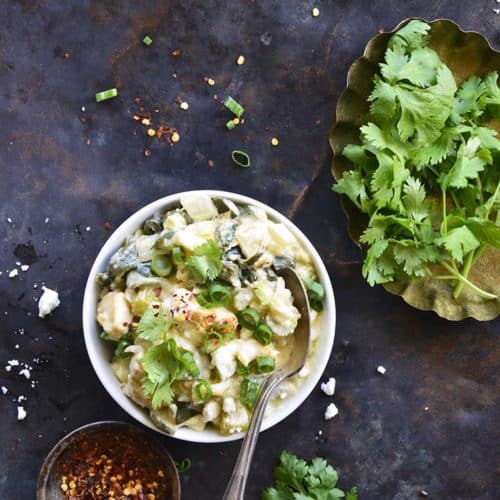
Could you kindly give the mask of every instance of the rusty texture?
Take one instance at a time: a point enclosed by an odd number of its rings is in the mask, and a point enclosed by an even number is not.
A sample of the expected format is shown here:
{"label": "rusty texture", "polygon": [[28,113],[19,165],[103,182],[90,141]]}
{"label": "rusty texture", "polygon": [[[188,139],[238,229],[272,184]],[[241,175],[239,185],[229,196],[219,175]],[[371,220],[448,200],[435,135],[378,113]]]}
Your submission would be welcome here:
{"label": "rusty texture", "polygon": [[[63,434],[87,422],[110,419],[129,420],[101,387],[89,364],[83,342],[80,313],[84,282],[93,260],[108,234],[103,225],[115,227],[139,207],[163,195],[190,188],[221,188],[253,196],[290,215],[312,240],[324,258],[334,283],[338,312],[337,342],[325,375],[337,377],[337,392],[333,399],[341,413],[329,423],[322,416],[329,399],[316,389],[300,409],[277,427],[261,435],[246,497],[254,500],[268,483],[280,450],[287,449],[305,457],[324,456],[339,469],[341,486],[358,485],[361,499],[414,499],[422,489],[435,499],[495,499],[498,495],[498,346],[499,322],[447,322],[431,312],[417,311],[381,288],[371,289],[361,278],[361,253],[348,237],[346,221],[337,196],[331,193],[329,129],[333,123],[336,100],[345,85],[346,71],[379,29],[389,30],[405,17],[452,18],[465,30],[478,30],[498,49],[498,17],[493,12],[495,0],[451,1],[342,0],[317,2],[321,16],[310,16],[311,1],[194,0],[173,1],[50,0],[5,0],[0,11],[0,271],[0,386],[8,387],[9,394],[0,396],[0,499],[32,500],[38,470],[47,451]],[[176,460],[189,456],[194,466],[182,476],[184,499],[220,499],[237,453],[238,444],[196,445],[161,437]],[[37,319],[36,302],[43,281],[60,292],[62,305],[46,320]],[[150,113],[155,127],[173,127],[181,134],[179,143],[147,137],[145,127],[131,117],[138,112]],[[228,133],[224,127],[229,115],[219,102],[229,93],[246,107],[245,124]],[[244,148],[254,161],[251,169],[240,169],[231,164],[230,151]],[[31,380],[3,368],[13,358],[33,366]],[[121,95],[112,101],[95,104],[94,92],[117,86]],[[30,269],[11,280],[5,275],[17,262],[30,263]],[[27,408],[27,420],[16,422],[16,405]],[[180,110],[175,98],[189,102],[189,111]],[[149,48],[140,42],[147,32],[154,40]],[[380,363],[388,369],[384,378],[375,371]],[[234,64],[240,53],[247,57],[244,66]],[[217,84],[208,87],[203,77],[212,77]],[[280,139],[279,147],[269,145],[273,135]],[[13,401],[23,394],[28,399],[20,403]]]}

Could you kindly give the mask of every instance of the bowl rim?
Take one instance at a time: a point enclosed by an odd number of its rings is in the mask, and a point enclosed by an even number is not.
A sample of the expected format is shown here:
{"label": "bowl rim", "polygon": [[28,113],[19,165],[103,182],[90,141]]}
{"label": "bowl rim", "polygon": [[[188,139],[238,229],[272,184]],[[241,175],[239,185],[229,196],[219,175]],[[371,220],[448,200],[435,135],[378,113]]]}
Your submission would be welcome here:
{"label": "bowl rim", "polygon": [[47,489],[47,484],[53,468],[60,455],[64,453],[78,435],[94,429],[99,430],[109,429],[110,430],[127,430],[140,433],[155,446],[155,449],[163,453],[164,459],[169,462],[170,469],[173,473],[170,479],[174,479],[175,483],[174,487],[174,500],[180,500],[181,496],[181,483],[177,467],[171,456],[162,443],[154,440],[145,430],[127,422],[116,421],[112,420],[103,420],[89,423],[74,429],[59,439],[50,450],[43,462],[38,475],[36,486],[36,500],[48,500],[46,489]]}
{"label": "bowl rim", "polygon": [[90,270],[84,292],[82,312],[83,331],[86,350],[95,373],[107,392],[121,408],[133,418],[147,427],[169,437],[185,441],[200,443],[217,443],[233,441],[243,438],[245,433],[236,433],[226,436],[210,430],[198,431],[182,427],[173,434],[169,434],[155,426],[146,411],[140,407],[123,393],[118,380],[111,370],[109,361],[99,353],[101,342],[97,330],[95,317],[97,300],[96,274],[105,268],[110,257],[121,245],[124,239],[143,224],[145,220],[155,212],[165,210],[187,195],[203,194],[215,198],[226,198],[234,202],[251,205],[264,209],[271,219],[284,224],[298,239],[310,256],[314,267],[325,290],[325,306],[322,313],[323,317],[322,331],[314,354],[315,358],[314,369],[307,375],[295,394],[282,403],[273,413],[264,419],[261,431],[266,430],[279,423],[291,414],[302,404],[315,388],[327,366],[333,347],[336,322],[336,311],[334,293],[328,272],[318,252],[304,233],[284,215],[268,205],[250,197],[227,191],[208,189],[178,192],[161,198],[149,203],[133,213],[123,221],[109,237],[99,251]]}

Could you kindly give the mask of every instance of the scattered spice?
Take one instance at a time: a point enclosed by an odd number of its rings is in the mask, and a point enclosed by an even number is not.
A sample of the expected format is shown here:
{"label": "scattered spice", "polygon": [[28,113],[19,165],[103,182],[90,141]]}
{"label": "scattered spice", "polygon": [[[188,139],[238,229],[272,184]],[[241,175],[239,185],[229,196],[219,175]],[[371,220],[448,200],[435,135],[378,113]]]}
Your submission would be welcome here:
{"label": "scattered spice", "polygon": [[141,123],[142,125],[147,126],[149,127],[151,124],[151,120],[148,118],[142,118]]}
{"label": "scattered spice", "polygon": [[189,105],[186,101],[180,103],[180,108],[183,110],[187,110],[189,109]]}
{"label": "scattered spice", "polygon": [[140,105],[141,103],[142,102],[140,97],[136,97],[134,98],[134,102],[136,105]]}
{"label": "scattered spice", "polygon": [[106,231],[109,231],[112,227],[110,223],[109,222],[105,222],[103,226]]}
{"label": "scattered spice", "polygon": [[164,470],[158,465],[158,461],[151,446],[145,441],[139,447],[132,436],[104,432],[96,436],[84,437],[77,444],[72,446],[67,453],[61,466],[60,488],[66,498],[124,499],[129,497],[139,499],[157,500],[164,497],[167,491]]}
{"label": "scattered spice", "polygon": [[237,59],[236,61],[237,65],[243,65],[245,62],[245,57],[242,55],[240,55]]}
{"label": "scattered spice", "polygon": [[151,157],[152,155],[152,151],[150,149],[146,148],[144,151],[144,155],[147,157]]}
{"label": "scattered spice", "polygon": [[180,49],[176,49],[171,52],[171,56],[178,57],[182,55],[182,51]]}
{"label": "scattered spice", "polygon": [[318,17],[320,13],[319,9],[315,7],[315,8],[312,9],[311,13],[313,17]]}
{"label": "scattered spice", "polygon": [[208,166],[209,168],[213,168],[215,165],[214,161],[212,160],[208,160]]}
{"label": "scattered spice", "polygon": [[427,491],[423,490],[422,489],[419,493],[419,497],[428,497],[429,495]]}
{"label": "scattered spice", "polygon": [[63,55],[63,58],[67,60],[68,59],[71,57],[69,52],[65,51]]}
{"label": "scattered spice", "polygon": [[175,143],[179,142],[180,138],[180,135],[176,132],[174,132],[171,136],[171,140],[174,144]]}
{"label": "scattered spice", "polygon": [[147,131],[148,136],[152,137],[156,135],[156,133],[155,129],[151,128],[150,127]]}
{"label": "scattered spice", "polygon": [[279,139],[276,137],[271,138],[271,142],[270,140],[272,146],[276,146],[275,147],[279,145]]}
{"label": "scattered spice", "polygon": [[215,85],[215,81],[214,79],[205,77],[205,79],[206,83],[210,86],[214,86]]}

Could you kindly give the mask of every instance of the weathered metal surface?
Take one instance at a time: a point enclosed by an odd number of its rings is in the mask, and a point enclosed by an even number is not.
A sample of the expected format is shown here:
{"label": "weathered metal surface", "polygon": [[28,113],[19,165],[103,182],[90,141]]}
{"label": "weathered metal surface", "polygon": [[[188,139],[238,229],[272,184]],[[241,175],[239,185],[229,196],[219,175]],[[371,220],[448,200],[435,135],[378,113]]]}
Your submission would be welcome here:
{"label": "weathered metal surface", "polygon": [[[339,379],[335,400],[341,415],[327,423],[322,414],[329,400],[317,389],[300,409],[279,426],[261,435],[247,496],[254,499],[269,481],[280,450],[285,448],[304,456],[323,455],[339,468],[342,486],[357,484],[362,499],[412,499],[424,488],[432,498],[491,499],[498,497],[497,463],[499,322],[446,322],[430,312],[417,311],[381,288],[370,289],[360,277],[360,254],[349,238],[338,197],[331,192],[330,153],[326,136],[333,120],[336,97],[345,85],[346,70],[379,28],[390,29],[405,17],[451,18],[467,30],[479,30],[498,48],[498,17],[493,12],[496,1],[319,1],[320,17],[310,17],[311,2],[192,1],[148,2],[5,0],[0,13],[0,241],[0,312],[1,316],[0,381],[10,392],[0,396],[0,499],[32,499],[38,470],[46,452],[63,434],[80,425],[100,419],[129,419],[102,389],[89,364],[83,343],[80,314],[83,287],[90,265],[107,235],[102,225],[108,221],[114,228],[135,209],[156,198],[183,189],[211,187],[237,191],[257,198],[290,215],[318,247],[329,268],[336,292],[338,315],[336,345],[326,375]],[[175,459],[190,456],[194,467],[183,476],[184,499],[221,498],[239,444],[193,445],[162,437]],[[141,96],[145,111],[152,111],[155,124],[176,127],[182,139],[176,144],[147,138],[144,127],[132,120],[135,96]],[[34,298],[41,294],[32,284],[44,282],[60,291],[62,304],[51,318],[37,319]],[[246,106],[246,123],[229,134],[223,126],[230,116],[212,96],[232,95]],[[12,358],[33,365],[31,380],[40,381],[34,390],[15,366],[9,373],[3,367]],[[230,162],[231,149],[244,149],[252,155],[253,168],[239,169]],[[94,104],[95,91],[117,86],[121,95],[111,102]],[[16,260],[31,263],[30,269],[12,280],[4,272],[14,268]],[[25,394],[26,421],[17,422],[15,398]],[[189,111],[181,111],[173,100],[178,96],[190,103]],[[145,32],[154,39],[149,49],[140,43]],[[375,372],[379,363],[388,369],[384,378]],[[244,66],[234,64],[239,53],[247,56]],[[281,139],[278,148],[268,144],[272,135]],[[217,85],[209,87],[202,77],[213,77]],[[179,47],[181,57],[169,55]]]}

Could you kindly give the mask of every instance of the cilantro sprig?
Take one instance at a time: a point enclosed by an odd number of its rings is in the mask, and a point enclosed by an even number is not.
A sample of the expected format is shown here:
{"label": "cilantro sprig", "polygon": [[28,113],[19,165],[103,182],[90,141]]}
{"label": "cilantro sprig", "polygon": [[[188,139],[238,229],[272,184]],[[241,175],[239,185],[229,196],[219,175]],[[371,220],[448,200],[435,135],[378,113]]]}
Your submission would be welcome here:
{"label": "cilantro sprig", "polygon": [[[353,165],[333,187],[334,191],[346,195],[359,210],[368,215],[369,223],[359,240],[367,247],[363,275],[371,285],[402,279],[422,278],[427,275],[437,279],[450,281],[454,288],[453,297],[458,298],[465,285],[485,299],[497,299],[496,295],[481,289],[468,279],[469,271],[487,247],[500,248],[500,141],[494,129],[488,127],[488,120],[500,117],[500,91],[497,72],[491,72],[482,79],[476,76],[470,77],[457,89],[452,73],[435,52],[428,47],[430,25],[414,19],[392,36],[369,98],[370,106],[369,122],[360,128],[360,144],[348,144],[342,153]],[[444,271],[437,275],[433,264],[439,264]]]}
{"label": "cilantro sprig", "polygon": [[356,487],[347,492],[335,487],[338,481],[338,473],[322,458],[315,458],[309,463],[285,451],[280,454],[280,462],[274,471],[275,485],[262,493],[262,500],[333,500],[341,499],[350,500],[357,500]]}
{"label": "cilantro sprig", "polygon": [[208,241],[196,247],[193,252],[193,255],[188,259],[187,264],[189,268],[194,275],[198,282],[203,283],[217,278],[222,270],[222,264],[221,260],[222,254],[222,250],[213,239]]}

